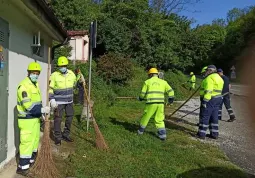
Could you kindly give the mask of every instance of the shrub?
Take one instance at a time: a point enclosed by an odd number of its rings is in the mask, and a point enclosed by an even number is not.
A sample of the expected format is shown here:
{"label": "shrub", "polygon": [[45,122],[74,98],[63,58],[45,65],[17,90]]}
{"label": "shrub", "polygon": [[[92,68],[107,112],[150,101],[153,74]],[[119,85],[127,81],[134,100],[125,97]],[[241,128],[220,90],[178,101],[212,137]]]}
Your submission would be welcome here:
{"label": "shrub", "polygon": [[116,84],[126,84],[128,80],[132,78],[133,74],[133,65],[130,59],[131,58],[126,58],[113,53],[109,53],[100,57],[97,67],[97,71],[100,76],[109,84],[113,83]]}

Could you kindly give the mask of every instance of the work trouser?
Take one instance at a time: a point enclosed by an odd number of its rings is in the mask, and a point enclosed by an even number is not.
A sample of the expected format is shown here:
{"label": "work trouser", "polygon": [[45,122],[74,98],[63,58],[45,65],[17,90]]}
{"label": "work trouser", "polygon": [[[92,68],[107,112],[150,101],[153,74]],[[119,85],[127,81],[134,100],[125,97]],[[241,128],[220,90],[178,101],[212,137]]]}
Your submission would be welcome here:
{"label": "work trouser", "polygon": [[222,97],[218,97],[220,98],[212,98],[207,104],[206,108],[203,107],[201,103],[200,113],[199,128],[198,132],[198,136],[203,137],[207,136],[206,135],[207,128],[209,127],[210,131],[210,135],[214,137],[218,137],[219,133],[219,131],[218,126],[219,128],[218,121],[218,114],[220,106],[222,102]]}
{"label": "work trouser", "polygon": [[166,137],[166,132],[164,120],[164,103],[157,103],[153,104],[146,104],[144,111],[144,113],[142,117],[140,122],[140,126],[139,133],[143,133],[150,119],[150,118],[154,116],[154,120],[156,127],[158,130],[158,134],[161,139],[165,139]]}
{"label": "work trouser", "polygon": [[30,165],[30,164],[34,162],[36,157],[39,144],[40,136],[40,119],[36,118],[32,118],[34,119],[18,119],[18,124],[20,131],[20,141],[19,150],[20,156],[19,163],[18,167],[22,169],[22,170],[26,170],[29,169]]}
{"label": "work trouser", "polygon": [[82,83],[78,83],[77,85],[78,89],[78,103],[83,104],[84,102],[84,88]]}
{"label": "work trouser", "polygon": [[224,94],[223,93],[223,98],[219,111],[218,115],[218,119],[221,120],[222,118],[222,110],[223,104],[224,104],[227,111],[228,111],[228,116],[229,114],[230,119],[234,119],[235,117],[233,110],[230,104],[230,94],[228,93]]}
{"label": "work trouser", "polygon": [[196,83],[194,82],[188,82],[189,84],[189,90],[194,90],[195,88]]}
{"label": "work trouser", "polygon": [[[71,104],[59,104],[57,109],[59,110],[54,114],[54,133],[55,139],[60,140],[63,138],[61,137],[69,137],[70,133],[71,126],[74,113],[73,103],[69,103]],[[62,134],[61,128],[61,124],[62,118],[64,111],[66,116],[65,125],[63,133]]]}

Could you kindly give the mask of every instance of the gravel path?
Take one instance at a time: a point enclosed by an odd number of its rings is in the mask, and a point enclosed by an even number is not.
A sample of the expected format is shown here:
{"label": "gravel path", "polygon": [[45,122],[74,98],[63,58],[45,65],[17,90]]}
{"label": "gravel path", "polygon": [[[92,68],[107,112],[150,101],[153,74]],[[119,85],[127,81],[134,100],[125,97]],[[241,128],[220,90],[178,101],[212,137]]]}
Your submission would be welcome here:
{"label": "gravel path", "polygon": [[[209,142],[217,145],[224,151],[231,161],[242,168],[248,173],[250,174],[250,177],[255,177],[255,129],[252,125],[252,121],[250,119],[248,112],[246,108],[247,104],[246,99],[247,99],[243,91],[241,93],[239,92],[242,87],[238,86],[238,88],[236,87],[232,90],[231,101],[232,106],[237,118],[237,120],[231,123],[226,122],[229,118],[227,112],[225,108],[223,110],[223,120],[219,122],[220,131],[219,139],[215,141],[207,138],[205,142]],[[197,130],[197,126],[193,126],[198,122],[199,113],[199,109],[193,113],[187,116],[182,119],[178,120],[182,126],[191,127]],[[184,107],[180,109],[180,111],[175,114],[175,117],[179,118],[184,115],[193,110],[199,107],[199,98],[195,98],[190,100]]]}

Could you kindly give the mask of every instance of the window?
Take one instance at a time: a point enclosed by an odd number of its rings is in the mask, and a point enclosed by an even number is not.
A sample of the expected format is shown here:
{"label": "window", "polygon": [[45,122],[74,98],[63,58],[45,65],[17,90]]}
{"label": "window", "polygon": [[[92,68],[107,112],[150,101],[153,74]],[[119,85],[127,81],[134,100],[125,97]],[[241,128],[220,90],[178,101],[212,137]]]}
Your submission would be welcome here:
{"label": "window", "polygon": [[[40,57],[44,57],[44,40],[42,39],[40,39],[40,45],[42,46],[32,46],[32,51],[33,55],[36,55]],[[36,38],[35,40],[36,36],[34,36],[33,39],[33,44],[35,44]]]}

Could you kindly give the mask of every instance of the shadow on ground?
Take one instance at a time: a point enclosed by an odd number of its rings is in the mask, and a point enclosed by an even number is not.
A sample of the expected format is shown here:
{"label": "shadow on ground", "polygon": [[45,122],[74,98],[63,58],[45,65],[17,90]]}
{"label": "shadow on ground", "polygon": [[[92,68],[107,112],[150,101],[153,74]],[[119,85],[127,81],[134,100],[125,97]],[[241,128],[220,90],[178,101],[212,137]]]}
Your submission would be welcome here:
{"label": "shadow on ground", "polygon": [[[195,112],[189,111],[191,110],[183,110],[181,109],[177,112],[185,113],[186,114],[190,113],[189,115],[198,116],[199,116],[199,113],[197,113],[194,111]],[[189,112],[193,112],[191,113]]]}
{"label": "shadow on ground", "polygon": [[196,169],[185,172],[178,175],[177,174],[177,178],[206,178],[204,177],[213,178],[227,178],[225,177],[238,178],[243,177],[254,178],[255,176],[250,174],[245,175],[245,173],[240,170],[235,169],[231,169],[222,167],[208,167],[204,168]]}

